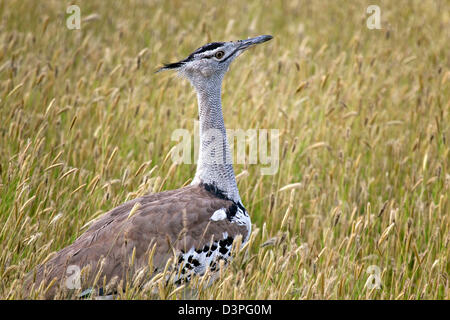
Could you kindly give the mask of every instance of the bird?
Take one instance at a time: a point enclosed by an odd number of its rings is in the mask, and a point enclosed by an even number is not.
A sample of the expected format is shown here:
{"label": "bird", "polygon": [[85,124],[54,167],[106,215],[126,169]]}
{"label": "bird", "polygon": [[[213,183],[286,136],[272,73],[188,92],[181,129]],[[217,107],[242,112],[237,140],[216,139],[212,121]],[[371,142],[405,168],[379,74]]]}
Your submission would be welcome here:
{"label": "bird", "polygon": [[147,270],[150,274],[163,270],[169,258],[173,257],[179,271],[173,280],[177,284],[189,282],[194,275],[203,275],[208,269],[213,274],[218,274],[221,259],[224,266],[229,263],[231,249],[235,240],[239,237],[244,245],[249,239],[252,227],[249,213],[242,203],[236,181],[226,134],[221,101],[221,90],[224,77],[233,61],[247,49],[273,39],[269,34],[243,40],[209,43],[197,49],[186,58],[177,62],[165,64],[155,72],[174,70],[183,78],[188,80],[197,94],[199,117],[199,152],[196,173],[190,184],[178,189],[145,195],[126,202],[106,213],[92,223],[88,229],[71,244],[58,251],[49,259],[30,272],[27,281],[27,293],[33,288],[48,286],[43,298],[50,299],[56,298],[58,292],[71,291],[66,288],[71,266],[90,271],[83,279],[80,289],[90,294],[94,292],[97,296],[113,294],[118,286],[92,288],[97,278],[100,283],[110,282],[122,283],[123,288],[128,278],[129,273],[145,269],[151,257],[153,270]]}

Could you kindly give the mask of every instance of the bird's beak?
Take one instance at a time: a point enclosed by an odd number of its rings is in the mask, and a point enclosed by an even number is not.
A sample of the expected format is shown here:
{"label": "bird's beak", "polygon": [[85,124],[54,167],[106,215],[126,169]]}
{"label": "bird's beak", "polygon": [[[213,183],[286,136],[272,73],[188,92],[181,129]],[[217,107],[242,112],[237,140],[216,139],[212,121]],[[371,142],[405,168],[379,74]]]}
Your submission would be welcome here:
{"label": "bird's beak", "polygon": [[240,40],[238,41],[239,45],[238,49],[241,51],[243,51],[257,44],[258,44],[271,40],[273,37],[270,35],[263,35],[256,37],[247,39],[245,40]]}

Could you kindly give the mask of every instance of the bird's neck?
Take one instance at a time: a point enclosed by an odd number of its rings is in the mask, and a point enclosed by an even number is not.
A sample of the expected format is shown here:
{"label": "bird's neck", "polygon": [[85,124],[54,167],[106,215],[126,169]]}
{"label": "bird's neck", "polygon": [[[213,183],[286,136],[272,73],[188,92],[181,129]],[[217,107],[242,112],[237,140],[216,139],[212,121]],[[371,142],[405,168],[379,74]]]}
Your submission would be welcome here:
{"label": "bird's neck", "polygon": [[195,86],[197,93],[199,113],[199,134],[200,138],[199,145],[199,157],[195,177],[192,184],[204,183],[213,185],[230,199],[237,203],[241,202],[232,164],[232,159],[226,133],[222,110],[221,97],[221,83],[203,86],[199,87]]}

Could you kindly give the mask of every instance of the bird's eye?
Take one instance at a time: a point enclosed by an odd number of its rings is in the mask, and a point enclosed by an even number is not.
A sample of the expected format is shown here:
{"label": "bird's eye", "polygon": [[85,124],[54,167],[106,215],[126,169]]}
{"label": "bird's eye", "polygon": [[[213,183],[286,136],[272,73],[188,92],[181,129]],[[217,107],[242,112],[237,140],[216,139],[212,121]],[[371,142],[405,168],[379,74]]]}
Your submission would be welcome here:
{"label": "bird's eye", "polygon": [[224,52],[223,51],[219,51],[215,53],[215,58],[220,59],[222,59],[224,55]]}

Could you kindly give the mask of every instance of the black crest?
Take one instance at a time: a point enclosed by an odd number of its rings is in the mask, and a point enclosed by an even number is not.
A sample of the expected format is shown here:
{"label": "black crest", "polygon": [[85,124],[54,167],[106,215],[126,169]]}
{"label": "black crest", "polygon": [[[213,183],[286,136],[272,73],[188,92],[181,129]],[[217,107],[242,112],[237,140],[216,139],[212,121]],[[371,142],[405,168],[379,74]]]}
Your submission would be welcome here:
{"label": "black crest", "polygon": [[218,48],[222,46],[223,46],[224,43],[222,42],[211,42],[213,43],[209,43],[201,47],[194,51],[191,55],[192,57],[194,54],[198,54],[207,51],[213,50]]}
{"label": "black crest", "polygon": [[164,68],[167,69],[175,69],[180,67],[185,63],[182,61],[179,62],[171,63],[164,64]]}
{"label": "black crest", "polygon": [[213,42],[205,45],[201,47],[196,50],[185,59],[178,62],[164,64],[164,67],[160,68],[156,72],[167,69],[176,69],[182,66],[187,62],[193,60],[194,56],[194,55],[208,51],[213,50],[220,47],[225,43],[223,42]]}

